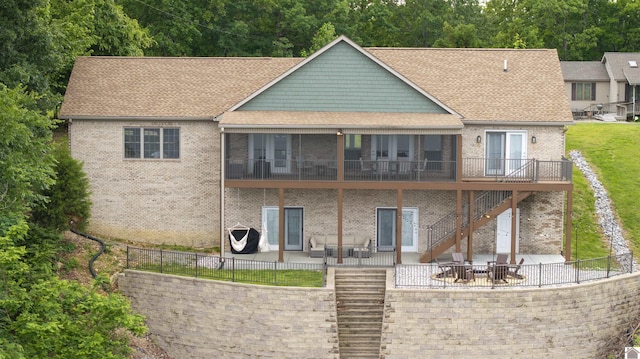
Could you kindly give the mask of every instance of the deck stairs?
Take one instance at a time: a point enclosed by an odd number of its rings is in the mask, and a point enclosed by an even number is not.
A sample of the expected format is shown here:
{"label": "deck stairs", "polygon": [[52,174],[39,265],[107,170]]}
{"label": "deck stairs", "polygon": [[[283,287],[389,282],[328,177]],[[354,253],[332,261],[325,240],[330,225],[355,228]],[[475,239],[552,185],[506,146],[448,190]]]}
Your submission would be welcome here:
{"label": "deck stairs", "polygon": [[335,275],[335,288],[340,358],[380,358],[380,349],[386,285],[386,270],[369,268],[336,268]]}
{"label": "deck stairs", "polygon": [[[456,235],[456,220],[457,214],[454,210],[433,225],[429,229],[430,235],[428,249],[420,256],[420,262],[427,263],[433,260],[450,248],[455,245]],[[511,199],[511,191],[485,191],[474,198],[473,228],[476,229],[488,223],[494,218],[512,206]],[[461,238],[468,237],[470,228],[469,221],[469,204],[464,204],[462,210],[462,219]],[[523,192],[518,192],[517,202],[519,203],[530,196],[533,192]]]}

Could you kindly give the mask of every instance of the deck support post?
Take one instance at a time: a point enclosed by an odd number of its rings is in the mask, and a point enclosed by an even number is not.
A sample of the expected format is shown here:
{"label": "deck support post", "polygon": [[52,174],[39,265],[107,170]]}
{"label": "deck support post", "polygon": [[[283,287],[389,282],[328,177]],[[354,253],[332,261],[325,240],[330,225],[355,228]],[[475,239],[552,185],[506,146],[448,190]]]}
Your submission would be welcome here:
{"label": "deck support post", "polygon": [[517,190],[512,190],[511,213],[511,237],[510,242],[511,240],[510,251],[510,264],[516,264],[516,258],[515,260],[516,252],[517,230],[517,214],[518,194]]}
{"label": "deck support post", "polygon": [[278,241],[279,239],[278,260],[280,262],[284,262],[284,257],[283,253],[284,249],[284,244],[285,224],[284,201],[284,188],[280,187],[279,190],[279,236]]}
{"label": "deck support post", "polygon": [[467,240],[467,261],[472,262],[473,260],[473,244],[474,222],[474,192],[473,190],[469,192],[469,220],[468,218],[469,228]]}
{"label": "deck support post", "polygon": [[397,208],[396,213],[397,211],[396,222],[396,264],[402,264],[402,222],[403,202],[403,190],[398,188],[397,193]]}
{"label": "deck support post", "polygon": [[564,255],[566,263],[571,261],[571,239],[572,231],[571,233],[572,225],[572,199],[573,185],[571,185],[572,189],[567,191],[567,199],[565,219],[566,226],[565,229],[565,244]]}
{"label": "deck support post", "polygon": [[462,190],[458,188],[457,192],[456,207],[456,225],[455,244],[455,248],[456,248],[455,252],[461,252],[461,248],[462,226]]}

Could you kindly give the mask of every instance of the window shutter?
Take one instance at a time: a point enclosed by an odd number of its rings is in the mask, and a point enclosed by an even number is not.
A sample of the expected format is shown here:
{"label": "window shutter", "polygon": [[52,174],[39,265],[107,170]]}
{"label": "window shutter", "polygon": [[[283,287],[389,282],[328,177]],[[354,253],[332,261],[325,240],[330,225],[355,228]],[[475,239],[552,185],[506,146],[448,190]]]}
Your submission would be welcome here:
{"label": "window shutter", "polygon": [[576,83],[572,83],[571,92],[571,100],[574,101],[576,100]]}
{"label": "window shutter", "polygon": [[594,101],[596,100],[596,83],[594,82],[595,83],[591,83],[591,100]]}

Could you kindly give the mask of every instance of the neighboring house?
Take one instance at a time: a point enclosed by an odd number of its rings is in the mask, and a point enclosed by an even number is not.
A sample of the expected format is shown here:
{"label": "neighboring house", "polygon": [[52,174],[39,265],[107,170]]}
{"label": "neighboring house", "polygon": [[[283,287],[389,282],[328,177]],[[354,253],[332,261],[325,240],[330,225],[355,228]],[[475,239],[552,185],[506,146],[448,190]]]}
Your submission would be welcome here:
{"label": "neighboring house", "polygon": [[570,99],[570,105],[575,118],[595,118],[606,121],[625,120],[630,119],[633,113],[638,114],[640,110],[636,104],[640,96],[636,88],[640,83],[640,53],[605,52],[601,61],[565,61],[561,62],[562,71],[567,95]]}
{"label": "neighboring house", "polygon": [[339,245],[349,235],[370,237],[374,252],[396,249],[398,262],[406,252],[420,253],[425,262],[448,250],[465,251],[470,260],[474,253],[555,254],[562,252],[570,258],[571,200],[571,163],[564,158],[566,128],[573,122],[556,50],[390,48],[362,48],[342,36],[307,58],[164,58],[78,57],[59,116],[68,120],[72,155],[83,162],[91,184],[93,208],[90,230],[98,235],[146,242],[229,248],[226,229],[240,223],[268,233],[268,242],[282,262],[284,251],[308,251],[310,237],[336,233]]}

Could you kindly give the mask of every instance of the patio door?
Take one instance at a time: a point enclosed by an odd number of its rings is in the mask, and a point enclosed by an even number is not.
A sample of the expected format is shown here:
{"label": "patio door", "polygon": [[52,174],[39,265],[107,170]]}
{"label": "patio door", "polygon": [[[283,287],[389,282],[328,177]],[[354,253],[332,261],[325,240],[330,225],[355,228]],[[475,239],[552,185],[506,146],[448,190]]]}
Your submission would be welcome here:
{"label": "patio door", "polygon": [[[299,207],[284,207],[284,222],[284,250],[299,251],[303,250],[303,209]],[[268,243],[270,250],[279,250],[279,207],[263,207],[262,212],[262,218],[263,222],[266,226]]]}
{"label": "patio door", "polygon": [[393,160],[410,161],[413,159],[414,155],[413,136],[409,135],[376,135],[372,137],[372,151],[371,158],[383,161]]}
{"label": "patio door", "polygon": [[518,131],[509,131],[505,132],[486,132],[486,152],[485,157],[486,159],[485,174],[489,176],[506,176],[518,170],[524,163],[527,156],[526,147],[526,132]]}
{"label": "patio door", "polygon": [[[397,208],[377,208],[377,226],[376,245],[378,251],[389,251],[395,249],[397,244],[396,237],[396,220]],[[418,234],[418,208],[403,208],[402,213],[402,239],[401,243],[403,252],[417,252]]]}
{"label": "patio door", "polygon": [[291,136],[288,134],[251,134],[249,142],[249,148],[250,160],[266,159],[269,164],[271,173],[289,173],[291,170]]}
{"label": "patio door", "polygon": [[[497,217],[496,232],[496,253],[511,253],[511,218],[512,210],[513,209],[509,208]],[[520,211],[518,207],[516,210],[516,234],[515,253],[519,253],[519,217]]]}

